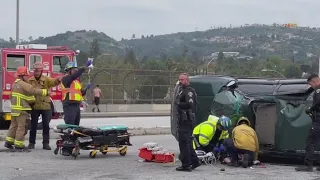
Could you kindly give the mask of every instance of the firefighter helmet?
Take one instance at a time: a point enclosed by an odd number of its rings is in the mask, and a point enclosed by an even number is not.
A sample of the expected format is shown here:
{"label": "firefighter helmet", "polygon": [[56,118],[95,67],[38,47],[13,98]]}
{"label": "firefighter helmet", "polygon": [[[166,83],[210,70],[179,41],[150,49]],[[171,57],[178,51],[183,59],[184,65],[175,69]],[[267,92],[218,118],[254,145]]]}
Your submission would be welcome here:
{"label": "firefighter helmet", "polygon": [[76,64],[73,62],[68,62],[65,67],[65,72],[66,72],[73,68],[77,68]]}
{"label": "firefighter helmet", "polygon": [[21,66],[17,68],[17,71],[15,75],[17,76],[15,77],[22,76],[29,76],[29,72],[27,67],[23,66]]}
{"label": "firefighter helmet", "polygon": [[245,122],[248,126],[251,126],[251,124],[248,118],[246,117],[240,117],[237,123],[237,125],[240,125],[241,122]]}
{"label": "firefighter helmet", "polygon": [[42,63],[38,61],[39,62],[34,63],[33,68],[34,69],[44,70],[43,69],[43,64]]}
{"label": "firefighter helmet", "polygon": [[218,122],[222,127],[224,130],[227,130],[231,128],[232,123],[230,118],[226,116],[223,115],[219,118]]}

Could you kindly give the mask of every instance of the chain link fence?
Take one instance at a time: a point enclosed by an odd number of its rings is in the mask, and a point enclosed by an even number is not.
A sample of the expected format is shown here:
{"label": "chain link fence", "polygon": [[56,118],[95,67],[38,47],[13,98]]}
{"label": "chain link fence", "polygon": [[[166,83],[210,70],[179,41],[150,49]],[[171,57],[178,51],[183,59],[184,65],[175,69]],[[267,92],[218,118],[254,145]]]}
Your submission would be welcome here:
{"label": "chain link fence", "polygon": [[[171,103],[173,89],[178,79],[178,75],[183,72],[172,71],[152,70],[122,69],[106,69],[95,68],[90,73],[84,74],[81,79],[84,83],[90,81],[92,88],[87,92],[86,99],[89,104],[93,103],[93,90],[98,84],[102,92],[103,96],[100,101],[101,104],[167,104]],[[193,75],[193,73],[189,75]]]}

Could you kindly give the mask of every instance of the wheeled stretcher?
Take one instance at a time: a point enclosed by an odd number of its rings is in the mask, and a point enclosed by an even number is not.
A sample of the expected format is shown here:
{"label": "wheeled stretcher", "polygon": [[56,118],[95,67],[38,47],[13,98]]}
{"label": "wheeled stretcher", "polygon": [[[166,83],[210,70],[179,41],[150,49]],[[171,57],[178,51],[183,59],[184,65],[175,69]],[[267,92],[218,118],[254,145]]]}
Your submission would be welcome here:
{"label": "wheeled stretcher", "polygon": [[127,146],[133,146],[130,142],[130,136],[128,132],[128,127],[124,126],[103,126],[95,128],[89,128],[80,126],[65,124],[60,124],[53,130],[56,132],[61,134],[60,137],[61,137],[56,143],[57,146],[53,153],[57,155],[59,153],[65,156],[71,156],[77,158],[80,153],[80,149],[83,150],[91,150],[90,155],[91,159],[95,157],[99,150],[102,154],[107,154],[107,152],[118,152],[121,156],[125,156],[127,151]]}

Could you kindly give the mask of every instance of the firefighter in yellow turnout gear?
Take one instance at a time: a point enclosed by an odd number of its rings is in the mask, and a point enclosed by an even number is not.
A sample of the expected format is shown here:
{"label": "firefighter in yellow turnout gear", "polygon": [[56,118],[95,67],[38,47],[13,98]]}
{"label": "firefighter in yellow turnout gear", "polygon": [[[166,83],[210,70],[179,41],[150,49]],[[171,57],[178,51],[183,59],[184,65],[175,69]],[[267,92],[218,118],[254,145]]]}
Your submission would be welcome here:
{"label": "firefighter in yellow turnout gear", "polygon": [[17,78],[14,83],[12,88],[11,97],[11,113],[12,117],[11,122],[8,133],[6,138],[5,147],[10,149],[14,148],[19,151],[29,151],[25,146],[24,141],[27,123],[27,119],[29,118],[29,112],[32,110],[30,104],[32,104],[36,101],[34,95],[38,95],[47,96],[49,92],[45,89],[38,89],[34,88],[26,82],[29,74],[27,67],[19,67],[15,75]]}
{"label": "firefighter in yellow turnout gear", "polygon": [[[231,158],[231,162],[227,164],[231,166],[238,167],[239,163],[241,163],[242,167],[246,168],[258,161],[259,145],[258,138],[255,131],[251,126],[251,123],[248,118],[244,117],[240,117],[237,123],[237,126],[233,129],[231,138],[230,138],[225,141],[226,148]],[[242,160],[239,159],[239,155],[242,155]]]}
{"label": "firefighter in yellow turnout gear", "polygon": [[193,133],[194,138],[193,145],[194,149],[198,150],[202,150],[206,152],[206,153],[211,152],[212,152],[217,143],[221,145],[225,139],[229,138],[229,133],[228,131],[231,127],[231,123],[232,125],[230,118],[229,118],[225,116],[218,117],[213,115],[209,115],[208,119],[194,128]]}

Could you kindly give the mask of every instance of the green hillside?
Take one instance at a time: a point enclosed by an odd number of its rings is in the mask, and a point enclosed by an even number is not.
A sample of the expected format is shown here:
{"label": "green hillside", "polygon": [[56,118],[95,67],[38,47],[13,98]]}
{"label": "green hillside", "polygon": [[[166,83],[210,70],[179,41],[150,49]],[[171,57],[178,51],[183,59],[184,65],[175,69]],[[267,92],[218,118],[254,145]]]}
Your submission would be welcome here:
{"label": "green hillside", "polygon": [[[303,61],[314,55],[318,55],[320,43],[320,30],[316,28],[298,27],[300,28],[286,28],[275,25],[271,26],[263,25],[253,25],[248,26],[229,28],[222,28],[212,29],[205,31],[200,31],[184,33],[177,33],[155,36],[151,35],[149,36],[145,35],[138,38],[128,40],[124,39],[117,41],[103,33],[92,30],[88,31],[84,30],[62,33],[49,37],[41,37],[35,40],[31,40],[31,43],[42,43],[50,45],[65,45],[75,49],[79,49],[83,51],[88,52],[90,48],[90,44],[94,38],[99,41],[101,51],[105,53],[119,54],[124,54],[127,48],[133,48],[137,56],[141,58],[146,57],[156,57],[181,55],[186,47],[191,54],[196,54],[201,57],[211,55],[212,53],[221,51],[228,52],[239,52],[244,56],[250,56],[261,59],[273,55],[278,55],[286,59],[292,59],[293,57],[299,61]],[[0,46],[5,47],[10,47],[14,46],[14,41],[5,41],[0,39]]]}

